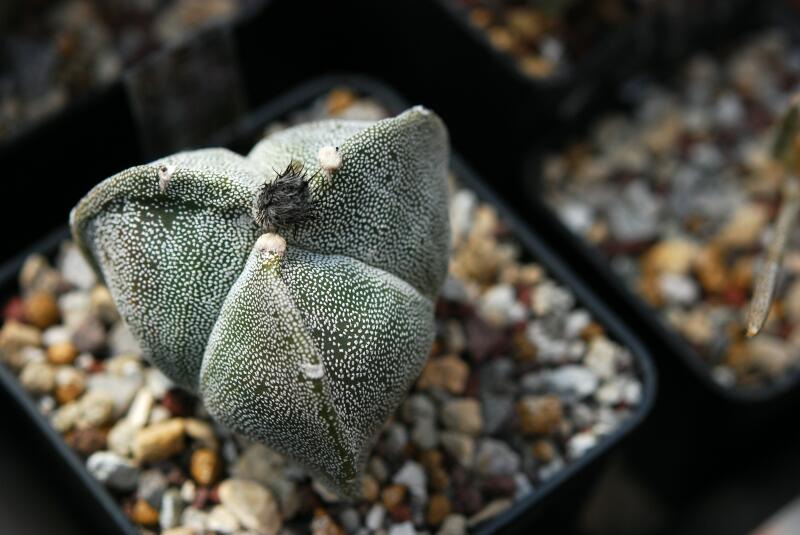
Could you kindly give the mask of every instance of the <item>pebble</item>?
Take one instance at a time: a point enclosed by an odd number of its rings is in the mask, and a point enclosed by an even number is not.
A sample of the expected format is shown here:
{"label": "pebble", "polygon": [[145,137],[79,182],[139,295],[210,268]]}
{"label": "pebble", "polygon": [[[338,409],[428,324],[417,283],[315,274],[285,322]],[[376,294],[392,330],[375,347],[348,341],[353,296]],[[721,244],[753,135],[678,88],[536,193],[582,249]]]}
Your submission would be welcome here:
{"label": "pebble", "polygon": [[117,321],[108,333],[108,343],[111,355],[128,355],[132,354],[137,355],[142,353],[140,346],[127,326],[123,321]]}
{"label": "pebble", "polygon": [[47,258],[40,254],[36,253],[26,258],[20,270],[18,278],[19,284],[22,290],[26,291],[34,289],[40,279],[48,272],[52,271]]}
{"label": "pebble", "polygon": [[50,327],[49,327],[42,332],[42,342],[45,347],[49,348],[56,345],[69,343],[72,335],[72,330],[64,325],[55,325]]}
{"label": "pebble", "polygon": [[597,438],[590,430],[573,435],[567,442],[567,451],[570,458],[575,459],[583,456],[588,451],[594,447],[597,443]]}
{"label": "pebble", "polygon": [[92,475],[99,481],[110,488],[121,491],[129,491],[136,488],[139,475],[139,469],[132,463],[128,460],[110,451],[98,451],[89,456],[86,463],[87,468]]}
{"label": "pebble", "polygon": [[314,511],[314,516],[310,526],[311,530],[310,531],[312,535],[344,535],[343,530],[338,525],[324,509],[319,508]]}
{"label": "pebble", "polygon": [[479,374],[480,390],[482,394],[490,393],[497,394],[515,394],[517,387],[514,375],[515,369],[515,363],[509,358],[501,358],[493,359],[482,367]]}
{"label": "pebble", "polygon": [[84,373],[75,368],[67,366],[63,366],[56,369],[55,380],[55,396],[59,403],[63,405],[77,399],[84,393],[86,386],[86,378]]}
{"label": "pebble", "polygon": [[155,400],[152,394],[147,389],[140,389],[135,395],[127,413],[126,418],[132,426],[139,428],[144,427],[149,420],[150,413]]}
{"label": "pebble", "polygon": [[219,486],[219,497],[221,502],[239,521],[245,528],[255,531],[263,535],[277,535],[282,525],[282,520],[277,503],[270,492],[262,486],[252,481],[237,479],[229,479],[222,482]]}
{"label": "pebble", "polygon": [[408,431],[405,426],[398,422],[394,422],[385,430],[383,445],[384,446],[386,455],[393,457],[401,456],[408,443],[409,439]]}
{"label": "pebble", "polygon": [[71,402],[63,405],[56,410],[51,416],[51,423],[56,431],[63,434],[71,430],[75,424],[80,414],[80,408],[78,404],[79,403]]}
{"label": "pebble", "polygon": [[96,452],[107,448],[106,431],[94,427],[81,427],[74,430],[65,436],[65,440],[69,446],[83,456],[88,456]]}
{"label": "pebble", "polygon": [[159,512],[153,506],[143,499],[139,499],[134,503],[130,518],[136,523],[148,527],[157,525],[159,521]]}
{"label": "pebble", "polygon": [[424,450],[432,449],[438,446],[439,442],[439,431],[435,419],[423,419],[416,422],[411,432],[411,442],[416,446]]}
{"label": "pebble", "polygon": [[435,420],[436,416],[436,407],[434,403],[429,397],[422,393],[416,393],[409,396],[403,404],[403,415],[406,422],[411,423],[422,420]]}
{"label": "pebble", "polygon": [[561,400],[557,396],[550,395],[546,396],[526,396],[520,399],[517,404],[517,414],[519,418],[521,431],[525,434],[539,434],[546,435],[554,433],[558,430],[564,418],[564,414]]}
{"label": "pebble", "polygon": [[393,483],[405,486],[408,490],[413,500],[415,500],[419,503],[425,503],[427,500],[427,478],[426,473],[421,465],[413,461],[407,461],[394,476]]}
{"label": "pebble", "polygon": [[204,533],[208,526],[208,513],[191,506],[184,509],[181,515],[181,525],[193,530],[194,532]]}
{"label": "pebble", "polygon": [[514,405],[513,396],[500,394],[481,394],[482,413],[485,433],[491,435],[499,432],[504,429],[514,410]]}
{"label": "pebble", "polygon": [[376,480],[380,483],[384,483],[387,481],[390,474],[389,469],[385,461],[381,458],[377,456],[372,456],[368,464],[368,472],[375,477]]}
{"label": "pebble", "polygon": [[617,356],[619,349],[617,345],[604,337],[594,337],[590,343],[583,363],[600,379],[609,379],[616,374]]}
{"label": "pebble", "polygon": [[470,517],[467,523],[468,527],[473,527],[494,517],[508,510],[512,506],[513,501],[509,499],[496,499],[485,506],[481,511]]}
{"label": "pebble", "polygon": [[568,399],[582,399],[594,393],[598,386],[598,377],[588,368],[583,366],[573,365],[569,365],[553,370],[546,374],[545,380],[550,388],[556,393]]}
{"label": "pebble", "polygon": [[431,496],[426,513],[426,520],[429,525],[434,527],[438,527],[452,511],[452,504],[445,494],[435,494]]}
{"label": "pebble", "polygon": [[370,531],[375,531],[382,527],[386,514],[386,510],[381,504],[374,504],[369,510],[365,518],[365,525]]}
{"label": "pebble", "polygon": [[111,451],[123,456],[131,456],[131,447],[137,432],[139,428],[134,425],[126,418],[116,422],[109,431],[107,438],[108,446]]}
{"label": "pebble", "polygon": [[667,303],[677,305],[688,305],[696,302],[700,294],[700,290],[696,282],[688,276],[671,273],[665,273],[658,277],[658,286],[660,293]]}
{"label": "pebble", "polygon": [[240,529],[240,524],[236,516],[224,506],[220,505],[216,505],[210,510],[207,521],[207,526],[209,530],[225,534],[238,532],[236,531]]}
{"label": "pebble", "polygon": [[122,376],[110,373],[101,372],[88,375],[87,383],[87,389],[92,392],[102,394],[112,401],[113,411],[115,415],[120,416],[127,411],[134,397],[140,388],[142,383],[141,378],[134,375]]}
{"label": "pebble", "polygon": [[135,460],[139,462],[150,462],[162,460],[181,452],[185,448],[184,433],[184,420],[175,418],[143,428],[136,433],[131,449]]}
{"label": "pebble", "polygon": [[163,397],[161,401],[163,406],[167,408],[172,416],[179,417],[187,417],[192,415],[194,411],[195,399],[192,395],[181,388],[176,387],[168,390]]}
{"label": "pebble", "polygon": [[339,518],[341,526],[346,533],[355,533],[361,526],[360,516],[357,510],[351,507],[349,507],[340,513]]}
{"label": "pebble", "polygon": [[195,529],[184,526],[177,526],[177,527],[165,529],[162,531],[161,535],[197,535],[197,531]]}
{"label": "pebble", "polygon": [[512,475],[520,469],[521,461],[519,454],[512,450],[507,443],[497,440],[488,438],[484,438],[479,442],[477,450],[475,466],[478,473],[484,476],[505,475]]}
{"label": "pebble", "polygon": [[190,464],[190,472],[195,481],[200,485],[209,486],[216,482],[222,472],[222,464],[218,453],[214,450],[206,448],[201,448],[196,450],[192,454]]}
{"label": "pebble", "polygon": [[443,424],[449,429],[472,435],[479,435],[483,427],[482,413],[480,404],[476,399],[470,398],[460,398],[446,402],[442,409],[441,416]]}
{"label": "pebble", "polygon": [[531,303],[531,308],[538,317],[542,317],[552,313],[561,314],[565,313],[574,306],[575,301],[573,296],[569,291],[552,281],[546,281],[537,285],[533,293]]}
{"label": "pebble", "polygon": [[462,433],[446,431],[441,433],[441,442],[444,449],[463,467],[468,468],[472,467],[475,459],[475,439],[468,435]]}
{"label": "pebble", "polygon": [[381,494],[382,502],[387,510],[391,511],[401,504],[405,500],[407,489],[404,485],[398,484],[393,484],[384,488]]}
{"label": "pebble", "polygon": [[747,343],[747,349],[752,365],[758,368],[771,377],[779,377],[795,362],[796,358],[792,356],[786,344],[777,337],[762,333],[759,336],[749,339]]}
{"label": "pebble", "polygon": [[437,531],[437,535],[465,535],[467,532],[467,520],[465,516],[458,514],[451,514],[446,517],[442,523],[441,528]]}
{"label": "pebble", "polygon": [[162,530],[166,530],[178,527],[180,523],[183,509],[183,501],[180,492],[173,488],[163,493],[162,499],[160,505],[159,524]]}
{"label": "pebble", "polygon": [[[83,324],[91,319],[91,305],[89,295],[82,291],[72,291],[61,295],[58,299],[58,306],[61,313],[63,325],[73,332],[77,330]],[[103,342],[105,337],[103,331]]]}
{"label": "pebble", "polygon": [[676,238],[659,242],[657,245],[651,248],[642,260],[643,270],[661,273],[686,274],[690,268],[694,259],[697,255],[699,251],[698,245],[690,241]]}
{"label": "pebble", "polygon": [[421,393],[410,395],[403,405],[403,417],[407,423],[412,423],[421,420],[432,420],[436,419],[436,406],[429,397]]}
{"label": "pebble", "polygon": [[455,355],[447,355],[442,357],[430,359],[424,368],[417,382],[417,387],[422,390],[426,390],[432,388],[439,388],[456,395],[462,394],[466,388],[467,380],[469,376],[469,366],[461,359]]}
{"label": "pebble", "polygon": [[90,389],[78,400],[80,412],[75,426],[82,427],[96,427],[105,425],[111,421],[113,414],[113,401],[103,392],[94,391]]}
{"label": "pebble", "polygon": [[413,523],[407,521],[402,523],[392,524],[389,529],[388,535],[416,535],[417,533],[414,528]]}
{"label": "pebble", "polygon": [[203,448],[215,451],[219,450],[219,443],[213,428],[210,424],[202,420],[195,418],[186,418],[184,421],[186,435],[190,437],[195,443]]}
{"label": "pebble", "polygon": [[119,315],[109,290],[104,286],[98,285],[93,288],[90,294],[90,313],[98,318],[107,325],[116,324],[119,320]]}
{"label": "pebble", "polygon": [[93,270],[77,247],[73,245],[69,245],[62,253],[60,261],[60,268],[61,274],[65,281],[74,286],[83,290],[90,290],[97,282],[97,278]]}
{"label": "pebble", "polygon": [[48,360],[53,364],[58,365],[68,365],[73,363],[78,355],[78,350],[72,342],[67,341],[65,342],[61,342],[50,346],[47,351]]}
{"label": "pebble", "polygon": [[196,500],[197,491],[196,484],[192,480],[188,479],[181,485],[180,491],[180,495],[182,500],[187,503],[192,503]]}
{"label": "pebble", "polygon": [[101,322],[95,318],[89,317],[79,324],[72,335],[71,340],[78,352],[85,353],[98,354],[104,349],[106,342],[106,336],[105,329]]}
{"label": "pebble", "polygon": [[41,291],[37,291],[23,299],[23,313],[27,322],[40,329],[45,329],[59,322],[60,314],[56,297],[51,292]]}
{"label": "pebble", "polygon": [[499,284],[488,289],[481,297],[478,303],[478,312],[487,322],[496,327],[503,328],[520,321],[524,320],[527,314],[524,306],[516,300],[515,290],[510,284]]}
{"label": "pebble", "polygon": [[169,389],[173,388],[174,385],[171,380],[166,377],[161,371],[155,368],[147,368],[144,373],[145,379],[145,384],[155,398],[160,399],[164,397]]}
{"label": "pebble", "polygon": [[161,504],[163,496],[168,487],[169,482],[166,477],[159,469],[155,468],[142,471],[139,477],[137,488],[137,496],[142,499],[147,501],[152,507],[157,507]]}
{"label": "pebble", "polygon": [[19,377],[23,387],[30,392],[39,395],[51,392],[55,386],[55,379],[56,373],[54,367],[48,363],[32,361],[25,365],[22,370]]}
{"label": "pebble", "polygon": [[12,320],[5,322],[0,333],[0,347],[9,350],[19,349],[26,346],[40,346],[42,343],[42,335],[40,329]]}

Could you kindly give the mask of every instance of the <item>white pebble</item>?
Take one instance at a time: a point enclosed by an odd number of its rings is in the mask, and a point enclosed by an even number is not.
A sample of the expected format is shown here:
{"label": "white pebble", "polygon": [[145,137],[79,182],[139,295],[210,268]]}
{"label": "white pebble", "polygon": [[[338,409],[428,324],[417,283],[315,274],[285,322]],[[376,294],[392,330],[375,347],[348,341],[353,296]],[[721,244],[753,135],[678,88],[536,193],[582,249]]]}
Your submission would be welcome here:
{"label": "white pebble", "polygon": [[138,468],[130,461],[110,451],[99,451],[92,454],[87,461],[87,468],[92,475],[102,483],[111,488],[122,491],[128,491],[134,489],[137,483],[139,472]]}
{"label": "white pebble", "polygon": [[567,444],[567,449],[569,457],[573,459],[576,459],[582,456],[597,444],[597,437],[592,432],[585,432],[579,433],[570,438]]}
{"label": "white pebble", "polygon": [[388,531],[388,535],[416,535],[416,531],[413,524],[409,521],[398,524],[394,524],[390,527]]}
{"label": "white pebble", "polygon": [[384,507],[380,504],[376,504],[371,507],[366,516],[365,524],[367,528],[373,531],[377,530],[382,527],[384,520],[386,511]]}

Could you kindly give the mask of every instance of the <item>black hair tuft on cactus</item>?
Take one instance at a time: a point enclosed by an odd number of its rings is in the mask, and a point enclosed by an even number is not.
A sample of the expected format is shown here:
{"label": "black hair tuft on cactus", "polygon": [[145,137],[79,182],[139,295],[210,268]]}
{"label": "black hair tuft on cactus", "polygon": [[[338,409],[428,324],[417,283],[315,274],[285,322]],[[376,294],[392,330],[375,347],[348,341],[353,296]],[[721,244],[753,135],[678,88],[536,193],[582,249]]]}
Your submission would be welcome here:
{"label": "black hair tuft on cactus", "polygon": [[304,168],[292,161],[283,172],[276,171],[277,175],[273,181],[265,183],[257,197],[255,219],[265,232],[271,232],[284,231],[288,229],[296,230],[298,226],[314,217],[314,203],[308,175]]}

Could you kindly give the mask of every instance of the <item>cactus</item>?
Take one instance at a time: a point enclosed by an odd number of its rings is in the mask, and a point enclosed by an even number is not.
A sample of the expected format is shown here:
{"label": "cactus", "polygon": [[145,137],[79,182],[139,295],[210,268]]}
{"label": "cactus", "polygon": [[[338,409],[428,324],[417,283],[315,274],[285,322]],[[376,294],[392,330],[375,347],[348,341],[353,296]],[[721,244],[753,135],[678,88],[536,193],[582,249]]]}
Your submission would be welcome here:
{"label": "cactus", "polygon": [[246,158],[219,148],[182,153],[119,173],[97,186],[73,209],[71,224],[75,240],[103,278],[147,358],[178,383],[197,392],[212,415],[235,430],[264,443],[304,464],[315,475],[345,497],[356,495],[368,451],[380,427],[399,404],[422,367],[434,337],[433,302],[448,269],[447,172],[448,146],[445,125],[430,111],[416,107],[390,119],[375,122],[321,121],[291,128],[265,138]]}

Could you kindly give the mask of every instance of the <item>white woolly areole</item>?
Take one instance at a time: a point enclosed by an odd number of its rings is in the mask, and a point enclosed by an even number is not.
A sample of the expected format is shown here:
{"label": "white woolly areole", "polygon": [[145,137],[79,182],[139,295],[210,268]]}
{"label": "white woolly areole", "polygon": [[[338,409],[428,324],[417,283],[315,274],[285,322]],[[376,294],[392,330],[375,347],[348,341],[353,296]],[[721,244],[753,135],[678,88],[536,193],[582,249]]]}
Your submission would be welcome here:
{"label": "white woolly areole", "polygon": [[277,234],[273,233],[265,233],[259,237],[255,244],[255,248],[262,253],[268,253],[280,255],[283,255],[286,249],[286,242],[284,238]]}
{"label": "white woolly areole", "polygon": [[159,185],[162,194],[168,186],[176,167],[173,165],[168,164],[164,164],[158,167]]}
{"label": "white woolly areole", "polygon": [[332,146],[325,146],[320,148],[317,155],[319,164],[322,169],[329,173],[340,168],[342,161],[341,155],[339,153],[337,148]]}

